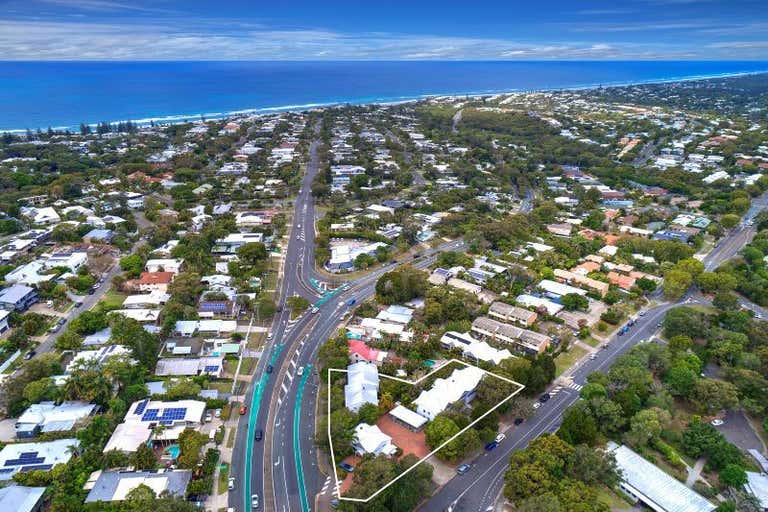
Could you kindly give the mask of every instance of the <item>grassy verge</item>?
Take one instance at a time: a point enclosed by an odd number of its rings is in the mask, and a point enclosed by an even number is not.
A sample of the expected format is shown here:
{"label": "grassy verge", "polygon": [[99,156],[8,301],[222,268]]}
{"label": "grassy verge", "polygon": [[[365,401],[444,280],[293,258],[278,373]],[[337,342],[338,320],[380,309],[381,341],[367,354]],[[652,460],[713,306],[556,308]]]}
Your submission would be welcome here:
{"label": "grassy verge", "polygon": [[555,358],[556,370],[556,376],[560,376],[563,372],[572,366],[575,362],[583,357],[587,352],[586,350],[576,346],[572,346],[567,352],[562,353]]}
{"label": "grassy verge", "polygon": [[602,487],[598,489],[598,498],[609,506],[611,510],[615,511],[618,510],[631,510],[631,504],[627,501],[623,497],[607,487]]}
{"label": "grassy verge", "polygon": [[233,428],[229,430],[229,432],[226,443],[227,448],[233,448],[235,441],[236,433],[236,429]]}
{"label": "grassy verge", "polygon": [[597,347],[601,342],[597,339],[591,336],[589,336],[584,339],[579,340],[593,347]]}
{"label": "grassy verge", "polygon": [[220,465],[218,480],[217,490],[217,494],[223,494],[227,492],[228,490],[229,465],[224,463]]}
{"label": "grassy verge", "polygon": [[122,305],[127,295],[117,292],[114,288],[110,288],[103,296],[99,302],[100,305],[106,309],[119,309]]}

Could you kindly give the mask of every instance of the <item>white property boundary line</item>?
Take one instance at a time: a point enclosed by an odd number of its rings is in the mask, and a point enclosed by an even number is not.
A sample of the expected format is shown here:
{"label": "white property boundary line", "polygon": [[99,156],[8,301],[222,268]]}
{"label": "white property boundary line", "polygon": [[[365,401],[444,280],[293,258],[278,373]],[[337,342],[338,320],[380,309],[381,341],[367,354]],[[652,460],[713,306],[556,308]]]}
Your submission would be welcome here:
{"label": "white property boundary line", "polygon": [[411,381],[383,374],[379,376],[411,385],[416,385],[433,374],[453,363],[458,363],[467,367],[471,366],[479,369],[485,374],[502,380],[519,388],[457,433],[429,453],[366,499],[341,497],[336,461],[334,453],[330,419],[331,415],[331,372],[349,373],[347,369],[328,368],[327,386],[328,384],[327,431],[334,477],[334,494],[340,500],[362,503],[368,503],[382,492],[432,456],[437,452],[483,419],[520,392],[525,386],[517,382],[457,359],[451,359],[415,381]]}

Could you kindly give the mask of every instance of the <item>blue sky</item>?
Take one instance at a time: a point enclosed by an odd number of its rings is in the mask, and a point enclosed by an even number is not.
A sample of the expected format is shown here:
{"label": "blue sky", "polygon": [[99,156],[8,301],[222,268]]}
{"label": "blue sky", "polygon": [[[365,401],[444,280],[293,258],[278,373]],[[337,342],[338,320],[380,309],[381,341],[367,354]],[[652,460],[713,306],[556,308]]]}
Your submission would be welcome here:
{"label": "blue sky", "polygon": [[501,1],[323,1],[197,0],[0,0],[0,60],[457,60],[768,60],[768,10],[765,0],[685,0],[581,1],[577,0]]}

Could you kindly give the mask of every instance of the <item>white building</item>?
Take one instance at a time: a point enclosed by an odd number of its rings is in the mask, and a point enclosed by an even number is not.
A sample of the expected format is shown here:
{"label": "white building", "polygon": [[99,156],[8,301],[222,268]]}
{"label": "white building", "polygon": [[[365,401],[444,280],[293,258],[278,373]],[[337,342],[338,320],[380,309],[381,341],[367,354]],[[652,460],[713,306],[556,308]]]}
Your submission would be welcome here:
{"label": "white building", "polygon": [[39,470],[47,471],[57,464],[66,464],[79,449],[80,443],[78,439],[70,438],[46,442],[34,443],[15,443],[7,444],[0,452],[0,480],[11,480],[14,474],[23,471]]}
{"label": "white building", "polygon": [[17,438],[28,438],[37,436],[40,432],[55,432],[71,430],[77,422],[95,413],[98,408],[98,405],[76,401],[64,402],[56,406],[55,402],[49,401],[30,405],[16,421],[15,428]]}
{"label": "white building", "polygon": [[467,403],[474,398],[474,391],[485,373],[477,367],[468,366],[462,369],[457,369],[446,379],[440,378],[436,379],[431,388],[423,391],[413,403],[417,407],[416,412],[426,418],[432,420],[454,402],[462,400]]}
{"label": "white building", "polygon": [[180,272],[183,264],[184,259],[176,259],[167,258],[163,259],[149,259],[145,265],[145,270],[148,272],[157,272],[162,271],[177,274]]}
{"label": "white building", "polygon": [[375,364],[363,362],[358,362],[347,367],[347,383],[344,388],[345,396],[345,407],[356,413],[364,404],[369,403],[374,405],[378,405],[378,395],[379,381],[378,370]]}
{"label": "white building", "polygon": [[392,443],[392,438],[381,431],[378,426],[361,423],[355,427],[355,431],[352,443],[356,453],[361,456],[367,454],[391,456],[395,454],[398,448]]}

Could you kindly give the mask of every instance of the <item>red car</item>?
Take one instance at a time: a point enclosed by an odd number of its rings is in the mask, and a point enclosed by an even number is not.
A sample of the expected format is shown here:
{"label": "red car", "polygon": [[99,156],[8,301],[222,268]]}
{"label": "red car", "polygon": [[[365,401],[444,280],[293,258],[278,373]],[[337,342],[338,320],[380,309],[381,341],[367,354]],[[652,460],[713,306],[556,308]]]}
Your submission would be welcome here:
{"label": "red car", "polygon": [[243,405],[240,407],[239,414],[241,415],[245,415],[247,410],[247,406]]}

